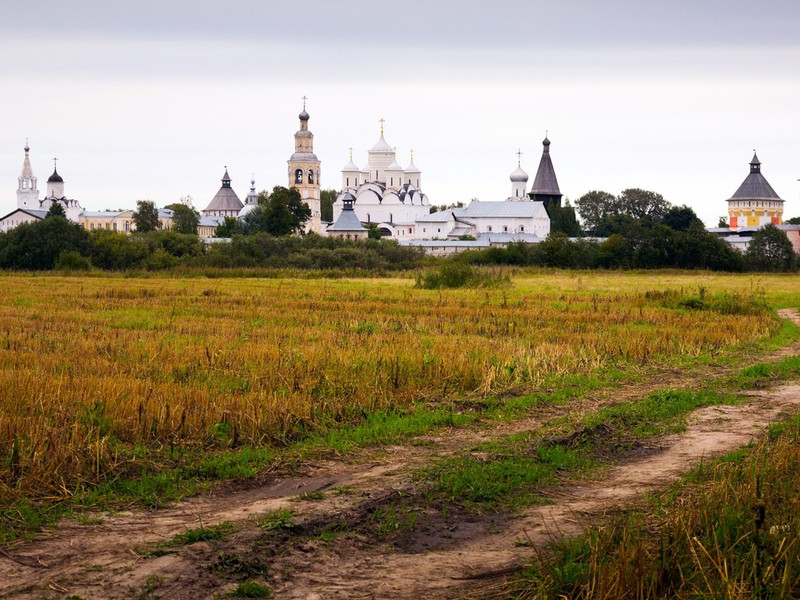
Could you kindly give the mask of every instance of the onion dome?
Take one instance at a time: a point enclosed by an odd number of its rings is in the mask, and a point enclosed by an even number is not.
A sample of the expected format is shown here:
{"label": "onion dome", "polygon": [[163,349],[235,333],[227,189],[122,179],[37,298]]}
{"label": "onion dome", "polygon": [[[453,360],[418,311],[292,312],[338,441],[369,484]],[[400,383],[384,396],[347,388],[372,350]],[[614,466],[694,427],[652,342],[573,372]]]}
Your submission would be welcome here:
{"label": "onion dome", "polygon": [[395,158],[390,165],[386,167],[386,171],[403,171],[403,167],[397,162],[396,158]]}
{"label": "onion dome", "polygon": [[406,173],[420,173],[420,171],[414,162],[413,151],[412,149],[411,154],[411,160],[408,166],[405,170]]}
{"label": "onion dome", "polygon": [[342,172],[360,172],[359,167],[353,162],[352,153],[353,148],[350,148],[349,160],[347,164],[343,167]]}
{"label": "onion dome", "polygon": [[392,147],[387,143],[382,132],[381,135],[377,143],[372,147],[371,152],[393,153],[394,151]]}
{"label": "onion dome", "polygon": [[304,109],[299,115],[299,119],[306,122],[308,121],[310,117],[306,110]]}
{"label": "onion dome", "polygon": [[48,178],[47,182],[50,183],[64,183],[64,181],[62,177],[57,173],[57,169],[54,169],[54,171],[52,175]]}
{"label": "onion dome", "polygon": [[519,167],[510,174],[510,180],[515,183],[519,182],[526,183],[529,179],[528,174],[520,167]]}

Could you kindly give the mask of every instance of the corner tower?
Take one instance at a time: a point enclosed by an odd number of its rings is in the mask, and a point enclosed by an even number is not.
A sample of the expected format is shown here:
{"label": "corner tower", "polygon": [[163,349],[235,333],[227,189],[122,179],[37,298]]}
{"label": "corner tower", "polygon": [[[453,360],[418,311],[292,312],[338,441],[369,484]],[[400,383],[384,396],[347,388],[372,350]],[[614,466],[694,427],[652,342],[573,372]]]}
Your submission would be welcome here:
{"label": "corner tower", "polygon": [[761,164],[754,150],[754,156],[750,163],[750,173],[731,198],[727,199],[729,218],[729,225],[731,229],[738,229],[742,227],[758,227],[769,224],[781,225],[785,200],[780,198],[761,173]]}
{"label": "corner tower", "polygon": [[37,179],[33,174],[30,162],[29,153],[30,149],[27,140],[24,150],[24,158],[22,172],[18,179],[17,204],[17,208],[39,209],[39,191],[37,187]]}
{"label": "corner tower", "polygon": [[308,129],[308,122],[310,117],[306,110],[304,96],[303,101],[303,109],[299,116],[300,128],[295,134],[295,151],[288,161],[288,187],[297,189],[302,199],[309,207],[311,211],[311,218],[307,225],[307,231],[320,233],[321,229],[320,200],[320,176],[321,164],[313,150],[313,135]]}

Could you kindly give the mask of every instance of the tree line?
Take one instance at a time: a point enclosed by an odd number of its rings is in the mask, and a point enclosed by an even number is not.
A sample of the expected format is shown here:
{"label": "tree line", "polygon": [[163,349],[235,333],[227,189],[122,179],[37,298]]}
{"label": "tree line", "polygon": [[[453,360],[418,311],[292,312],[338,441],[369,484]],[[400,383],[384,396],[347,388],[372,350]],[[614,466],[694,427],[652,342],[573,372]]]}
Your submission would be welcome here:
{"label": "tree line", "polygon": [[[200,216],[186,201],[168,205],[173,212],[171,229],[161,230],[158,211],[151,201],[140,201],[133,216],[136,231],[129,235],[106,230],[87,231],[80,225],[68,221],[60,204],[53,205],[45,219],[21,225],[0,235],[0,268],[18,270],[47,270],[52,269],[157,270],[181,266],[224,268],[247,267],[327,269],[414,269],[430,262],[421,249],[401,246],[394,240],[372,239],[361,242],[334,239],[312,234],[298,235],[311,213],[296,190],[277,186],[270,192],[260,192],[257,206],[241,219],[227,218],[218,228],[217,235],[231,240],[210,244],[203,243],[196,234]],[[453,260],[477,264],[531,265],[564,268],[648,269],[659,268],[705,269],[731,271],[789,271],[798,268],[798,260],[785,233],[770,225],[755,233],[746,253],[740,253],[721,238],[708,232],[689,206],[672,206],[657,193],[631,188],[617,196],[594,190],[577,199],[575,206],[590,237],[580,237],[557,227],[545,241],[537,244],[516,243],[480,251],[467,251]],[[566,223],[571,231],[577,226],[572,207],[564,206],[559,223]],[[328,191],[326,201],[331,202],[334,191]]]}

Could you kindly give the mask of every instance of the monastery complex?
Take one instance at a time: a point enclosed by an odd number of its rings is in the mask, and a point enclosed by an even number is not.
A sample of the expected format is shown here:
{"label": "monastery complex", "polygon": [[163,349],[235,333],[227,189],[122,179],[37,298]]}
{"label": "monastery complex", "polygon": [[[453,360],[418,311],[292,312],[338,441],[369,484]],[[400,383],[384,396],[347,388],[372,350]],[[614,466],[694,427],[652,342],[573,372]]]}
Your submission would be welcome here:
{"label": "monastery complex", "polygon": [[[396,150],[387,142],[382,119],[379,138],[367,153],[367,162],[361,168],[354,162],[351,147],[349,159],[341,171],[340,190],[333,205],[333,222],[323,222],[321,213],[322,165],[313,148],[314,136],[309,127],[310,114],[306,111],[304,98],[303,110],[299,115],[299,128],[294,135],[294,150],[287,162],[287,187],[296,189],[312,213],[305,232],[355,240],[367,238],[369,229],[377,229],[384,238],[394,239],[404,245],[420,246],[435,254],[448,254],[469,248],[481,248],[517,242],[538,243],[550,234],[550,213],[553,207],[561,207],[561,194],[550,152],[551,141],[545,136],[540,162],[532,184],[528,189],[529,177],[518,160],[517,168],[510,174],[510,195],[502,201],[472,201],[467,205],[432,212],[432,204],[423,190],[422,172],[415,163],[412,149],[406,166],[399,164]],[[135,230],[133,209],[117,211],[85,211],[77,200],[68,198],[65,193],[65,183],[55,164],[42,198],[31,164],[30,149],[26,142],[21,175],[18,179],[17,208],[0,219],[0,231],[6,231],[23,223],[43,219],[54,204],[61,204],[67,217],[90,231],[101,229],[127,234]],[[782,225],[784,200],[779,197],[761,173],[761,163],[754,153],[748,176],[728,201],[729,228],[710,228],[737,248],[745,249],[753,232],[767,224],[773,224],[786,231],[796,251],[800,251],[800,227]],[[253,179],[244,203],[235,192],[226,166],[218,191],[201,213],[198,234],[203,239],[214,238],[217,227],[227,218],[242,219],[259,204]],[[170,228],[173,214],[170,209],[159,209],[161,228]]]}

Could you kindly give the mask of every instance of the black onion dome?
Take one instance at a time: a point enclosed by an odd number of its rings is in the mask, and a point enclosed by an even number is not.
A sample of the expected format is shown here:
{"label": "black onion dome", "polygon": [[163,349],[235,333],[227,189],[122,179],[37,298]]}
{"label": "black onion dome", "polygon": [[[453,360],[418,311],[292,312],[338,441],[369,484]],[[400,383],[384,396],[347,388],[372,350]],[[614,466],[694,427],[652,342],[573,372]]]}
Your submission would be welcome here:
{"label": "black onion dome", "polygon": [[47,181],[49,183],[63,183],[64,181],[62,177],[58,174],[56,169],[54,169],[54,171]]}

